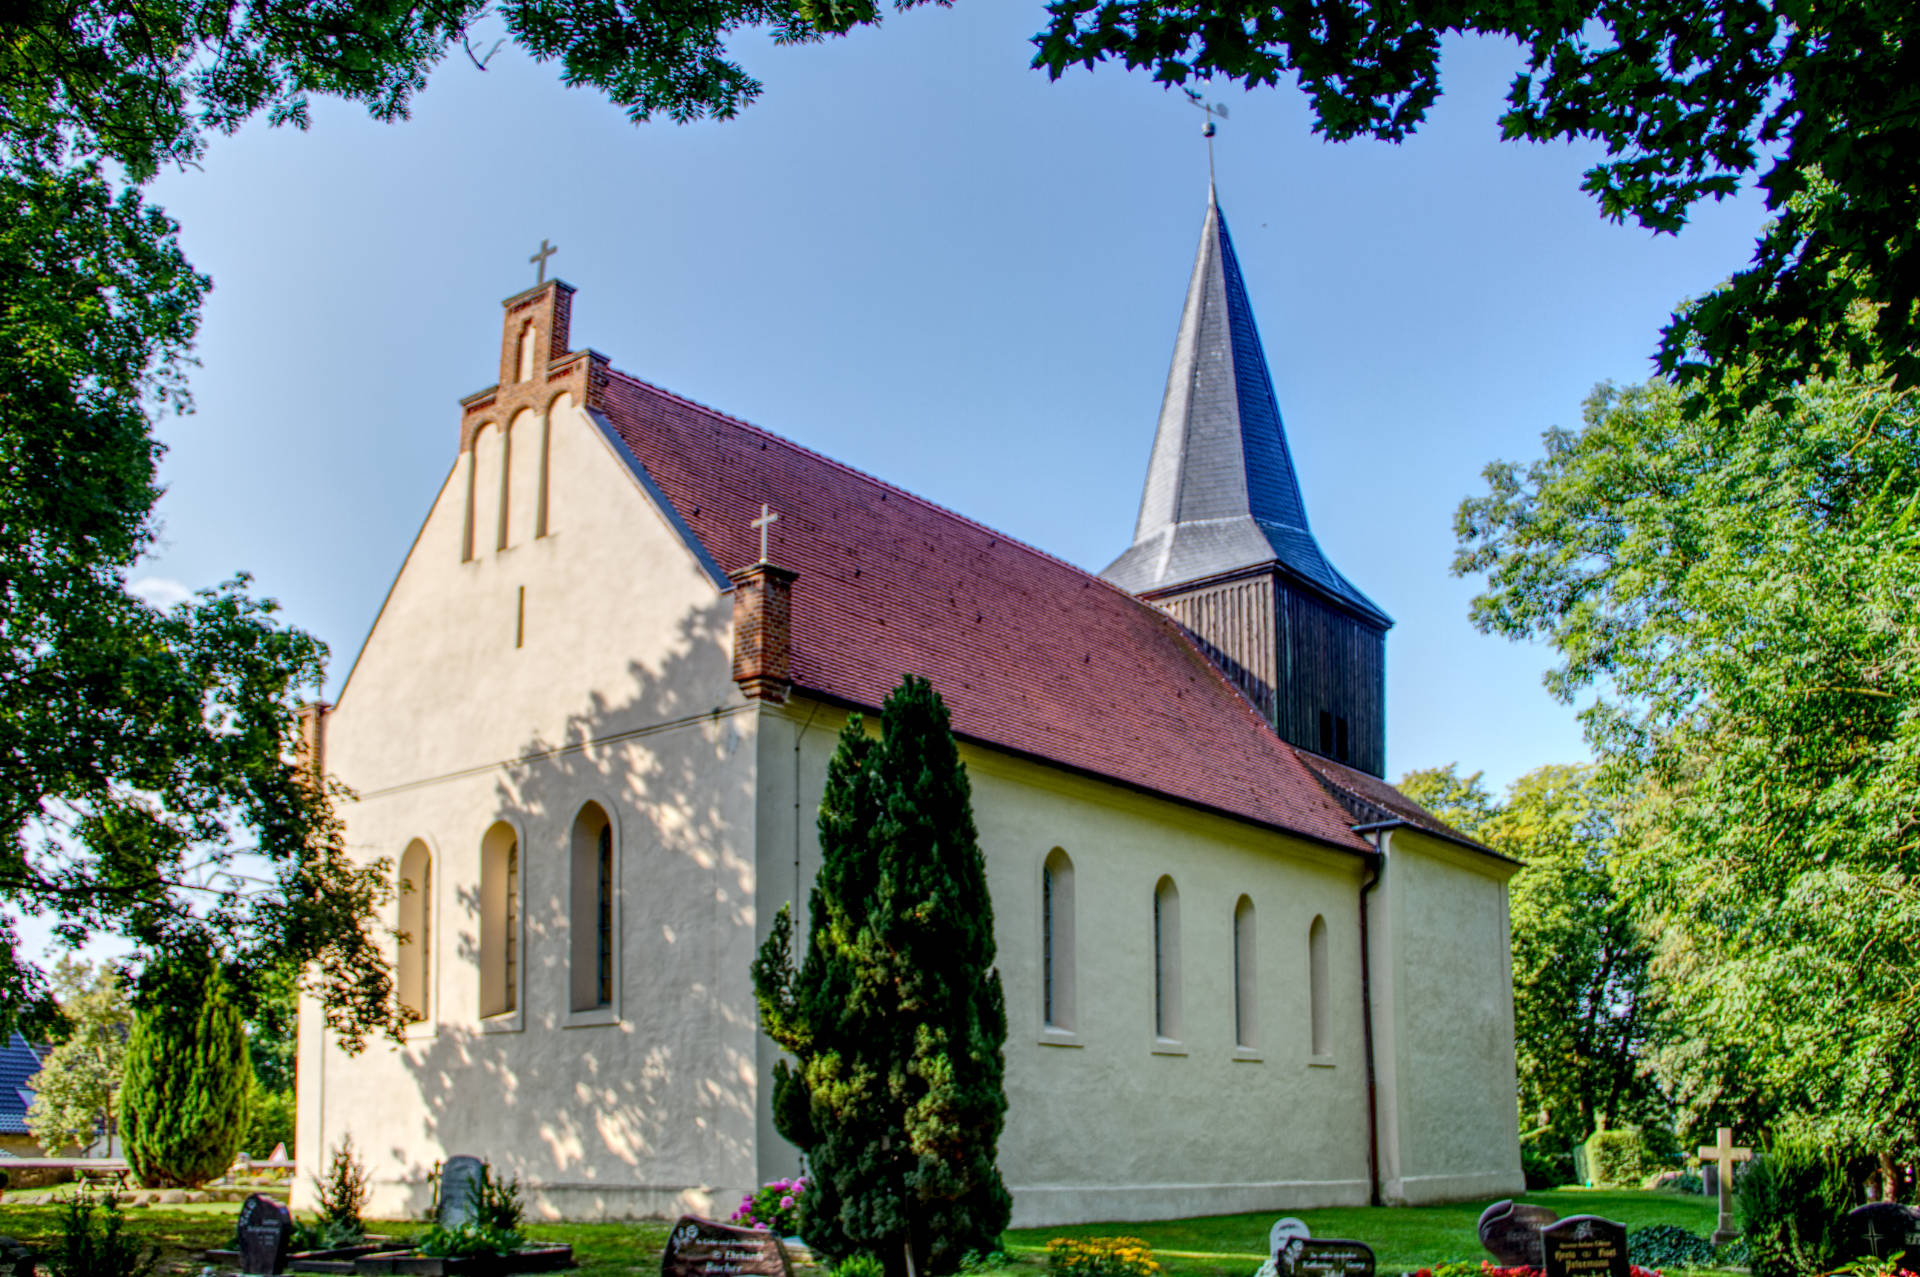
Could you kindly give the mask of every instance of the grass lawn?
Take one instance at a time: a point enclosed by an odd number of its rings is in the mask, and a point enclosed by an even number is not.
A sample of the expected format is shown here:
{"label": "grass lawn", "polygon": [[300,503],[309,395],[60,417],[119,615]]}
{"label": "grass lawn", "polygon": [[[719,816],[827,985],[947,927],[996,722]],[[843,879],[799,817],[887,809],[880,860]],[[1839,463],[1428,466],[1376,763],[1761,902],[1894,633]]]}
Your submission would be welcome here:
{"label": "grass lawn", "polygon": [[[1113,1223],[1008,1232],[1005,1244],[1017,1262],[1014,1277],[1035,1277],[1045,1269],[1045,1246],[1052,1237],[1127,1235],[1146,1240],[1170,1277],[1249,1277],[1264,1259],[1267,1233],[1280,1211],[1146,1223]],[[1385,1209],[1341,1208],[1297,1212],[1315,1236],[1356,1238],[1375,1248],[1381,1273],[1398,1273],[1436,1262],[1485,1258],[1474,1228],[1486,1201],[1453,1206]],[[581,1274],[591,1277],[655,1277],[669,1226],[664,1220],[627,1223],[529,1224],[524,1230],[533,1240],[572,1244]],[[1717,1218],[1713,1200],[1665,1193],[1566,1190],[1525,1194],[1523,1200],[1545,1205],[1563,1215],[1594,1213],[1625,1223],[1630,1229],[1671,1222],[1701,1234],[1711,1233]],[[197,1273],[199,1251],[228,1242],[239,1207],[229,1202],[194,1206],[132,1208],[125,1212],[131,1232],[163,1247],[163,1256],[176,1272]],[[35,1246],[46,1246],[58,1238],[62,1210],[56,1206],[25,1206],[0,1202],[0,1233]],[[376,1231],[403,1235],[419,1225],[389,1221],[369,1225]],[[799,1277],[820,1277],[820,1270],[803,1268]]]}
{"label": "grass lawn", "polygon": [[[1048,1239],[1061,1236],[1135,1236],[1147,1242],[1170,1277],[1248,1277],[1265,1259],[1268,1232],[1281,1211],[1146,1223],[1118,1223],[1008,1231],[1005,1244],[1019,1257],[1041,1264]],[[1477,1237],[1478,1216],[1493,1199],[1458,1205],[1402,1208],[1335,1208],[1290,1212],[1305,1221],[1314,1236],[1348,1238],[1365,1242],[1375,1250],[1380,1272],[1405,1272],[1438,1262],[1489,1258]],[[1563,1189],[1525,1194],[1519,1199],[1546,1206],[1561,1215],[1595,1214],[1624,1223],[1631,1230],[1658,1224],[1675,1224],[1701,1234],[1710,1234],[1717,1223],[1717,1204],[1711,1198],[1652,1192]]]}

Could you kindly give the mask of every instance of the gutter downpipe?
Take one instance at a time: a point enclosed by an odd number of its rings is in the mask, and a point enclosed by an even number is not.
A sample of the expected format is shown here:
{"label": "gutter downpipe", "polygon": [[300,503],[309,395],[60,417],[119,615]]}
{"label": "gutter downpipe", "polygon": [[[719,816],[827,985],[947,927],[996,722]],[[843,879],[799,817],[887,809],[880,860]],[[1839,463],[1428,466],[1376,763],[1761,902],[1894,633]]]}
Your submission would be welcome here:
{"label": "gutter downpipe", "polygon": [[1386,855],[1386,840],[1391,831],[1406,824],[1405,820],[1391,819],[1352,826],[1352,831],[1364,837],[1370,836],[1375,849],[1368,859],[1368,873],[1359,891],[1359,913],[1368,1142],[1369,1206],[1381,1206],[1379,1167],[1377,1093],[1371,988],[1368,898],[1383,877]]}

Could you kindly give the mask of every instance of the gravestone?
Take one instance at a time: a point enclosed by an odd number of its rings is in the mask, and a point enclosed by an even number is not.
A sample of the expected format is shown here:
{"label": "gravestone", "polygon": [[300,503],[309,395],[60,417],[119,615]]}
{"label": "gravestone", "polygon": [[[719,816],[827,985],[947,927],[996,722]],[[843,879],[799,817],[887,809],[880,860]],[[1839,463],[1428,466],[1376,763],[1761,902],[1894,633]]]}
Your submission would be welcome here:
{"label": "gravestone", "polygon": [[757,1277],[792,1277],[791,1260],[782,1241],[771,1231],[741,1228],[693,1216],[684,1216],[674,1225],[661,1261],[661,1277],[735,1277],[742,1274]]}
{"label": "gravestone", "polygon": [[1732,1128],[1722,1127],[1718,1129],[1716,1145],[1699,1147],[1698,1155],[1704,1165],[1715,1165],[1719,1211],[1718,1226],[1710,1239],[1715,1247],[1727,1245],[1740,1235],[1733,1217],[1732,1198],[1734,1166],[1737,1161],[1751,1160],[1751,1149],[1734,1146]]}
{"label": "gravestone", "polygon": [[1298,1253],[1299,1243],[1311,1237],[1308,1227],[1300,1218],[1286,1217],[1277,1221],[1270,1231],[1268,1252],[1278,1268],[1283,1264],[1290,1265]]}
{"label": "gravestone", "polygon": [[1541,1229],[1545,1277],[1630,1277],[1626,1226],[1595,1216],[1572,1216]]}
{"label": "gravestone", "polygon": [[476,1208],[481,1186],[487,1174],[486,1162],[469,1155],[458,1155],[447,1160],[441,1167],[439,1186],[439,1199],[436,1222],[447,1229],[474,1222],[476,1218]]}
{"label": "gravestone", "polygon": [[1704,1196],[1717,1197],[1718,1193],[1718,1169],[1711,1161],[1701,1164],[1702,1191]]}
{"label": "gravestone", "polygon": [[1856,1208],[1844,1218],[1845,1259],[1869,1257],[1884,1259],[1904,1251],[1911,1261],[1920,1261],[1920,1209],[1888,1202],[1876,1202]]}
{"label": "gravestone", "polygon": [[[1275,1255],[1276,1267],[1283,1277],[1375,1277],[1375,1256],[1370,1247],[1361,1242],[1341,1239],[1318,1239],[1302,1236],[1289,1241],[1284,1251]],[[1290,1260],[1286,1251],[1292,1251]]]}
{"label": "gravestone", "polygon": [[1559,1219],[1558,1213],[1541,1206],[1504,1200],[1491,1204],[1482,1214],[1478,1223],[1478,1237],[1500,1267],[1543,1267],[1541,1230]]}
{"label": "gravestone", "polygon": [[292,1215],[284,1204],[263,1194],[252,1194],[244,1201],[239,1214],[237,1233],[240,1272],[247,1274],[268,1275],[283,1273],[293,1227]]}

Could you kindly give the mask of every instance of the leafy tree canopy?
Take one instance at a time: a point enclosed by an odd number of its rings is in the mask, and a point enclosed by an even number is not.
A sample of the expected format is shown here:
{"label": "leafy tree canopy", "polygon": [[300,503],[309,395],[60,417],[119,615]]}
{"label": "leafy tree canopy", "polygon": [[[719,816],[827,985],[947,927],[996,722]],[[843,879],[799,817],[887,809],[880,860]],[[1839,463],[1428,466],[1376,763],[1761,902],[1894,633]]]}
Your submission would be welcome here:
{"label": "leafy tree canopy", "polygon": [[1689,1114],[1738,1113],[1762,1122],[1796,1117],[1846,1144],[1911,1152],[1920,1123],[1920,1021],[1913,1016],[1913,972],[1920,967],[1920,424],[1913,393],[1892,389],[1889,380],[1844,377],[1803,386],[1786,412],[1764,407],[1739,420],[1687,411],[1688,395],[1664,383],[1596,389],[1579,432],[1549,431],[1542,460],[1487,468],[1488,491],[1459,508],[1456,571],[1486,576],[1472,613],[1481,630],[1548,641],[1560,656],[1547,684],[1564,701],[1598,690],[1583,713],[1589,739],[1610,778],[1636,788],[1617,864],[1622,888],[1658,945],[1655,971],[1675,1019],[1662,1071]]}
{"label": "leafy tree canopy", "polygon": [[67,957],[52,971],[52,982],[61,1015],[63,1036],[29,1084],[35,1095],[27,1115],[28,1129],[46,1152],[56,1156],[71,1147],[85,1149],[103,1134],[111,1138],[117,1131],[118,1096],[132,1011],[123,974],[110,965],[97,966]]}
{"label": "leafy tree canopy", "polygon": [[[1773,216],[1750,263],[1726,287],[1679,311],[1665,330],[1657,358],[1662,373],[1736,392],[1742,407],[1785,402],[1789,387],[1808,377],[1879,366],[1901,387],[1920,385],[1920,238],[1916,238],[1913,192],[1920,187],[1920,95],[1914,91],[1920,10],[1883,0],[1783,1],[1588,0],[1547,6],[1523,0],[1420,0],[1399,4],[1173,4],[1157,0],[1051,0],[1035,63],[1057,78],[1071,67],[1115,58],[1172,86],[1215,75],[1253,87],[1294,79],[1310,100],[1318,131],[1337,141],[1367,136],[1397,142],[1413,133],[1439,98],[1442,38],[1459,32],[1513,41],[1522,54],[1499,125],[1507,139],[1599,141],[1609,157],[1586,172],[1584,184],[1605,217],[1675,234],[1698,202],[1757,183]],[[1766,372],[1733,379],[1740,366]]]}

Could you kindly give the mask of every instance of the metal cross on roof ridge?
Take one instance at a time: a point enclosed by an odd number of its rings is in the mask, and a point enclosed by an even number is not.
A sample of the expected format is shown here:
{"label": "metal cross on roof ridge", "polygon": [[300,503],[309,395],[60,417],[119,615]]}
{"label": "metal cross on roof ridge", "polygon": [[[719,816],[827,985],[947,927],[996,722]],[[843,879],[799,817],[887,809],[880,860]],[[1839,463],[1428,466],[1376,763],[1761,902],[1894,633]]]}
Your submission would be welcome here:
{"label": "metal cross on roof ridge", "polygon": [[770,526],[779,520],[780,516],[763,501],[760,517],[750,522],[750,526],[757,528],[760,533],[760,551],[759,562],[764,563],[769,562],[769,549],[768,538]]}
{"label": "metal cross on roof ridge", "polygon": [[538,264],[538,276],[536,282],[536,286],[544,282],[546,265],[546,259],[558,251],[556,246],[550,246],[547,239],[543,237],[540,250],[528,259],[530,263]]}

